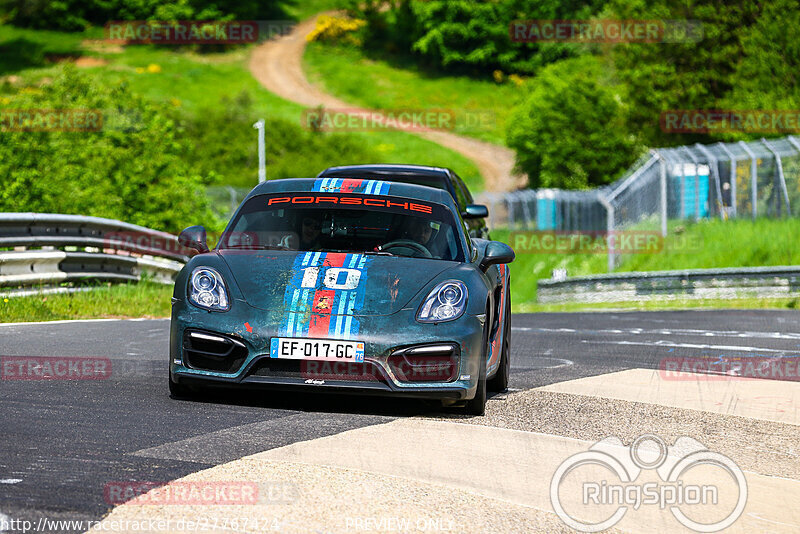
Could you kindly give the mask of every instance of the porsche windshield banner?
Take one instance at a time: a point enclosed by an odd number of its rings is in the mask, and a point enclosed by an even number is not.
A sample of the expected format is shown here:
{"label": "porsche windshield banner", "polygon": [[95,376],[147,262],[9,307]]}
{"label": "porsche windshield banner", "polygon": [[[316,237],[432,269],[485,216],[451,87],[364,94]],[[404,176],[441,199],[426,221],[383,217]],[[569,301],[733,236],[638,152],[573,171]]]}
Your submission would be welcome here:
{"label": "porsche windshield banner", "polygon": [[433,206],[417,199],[411,200],[398,197],[378,196],[346,196],[341,194],[333,195],[321,195],[312,193],[288,193],[284,195],[276,195],[268,197],[266,203],[268,207],[285,207],[289,205],[299,207],[316,205],[322,207],[340,206],[345,208],[354,207],[377,208],[385,208],[392,211],[405,212],[416,214],[431,214],[435,211]]}

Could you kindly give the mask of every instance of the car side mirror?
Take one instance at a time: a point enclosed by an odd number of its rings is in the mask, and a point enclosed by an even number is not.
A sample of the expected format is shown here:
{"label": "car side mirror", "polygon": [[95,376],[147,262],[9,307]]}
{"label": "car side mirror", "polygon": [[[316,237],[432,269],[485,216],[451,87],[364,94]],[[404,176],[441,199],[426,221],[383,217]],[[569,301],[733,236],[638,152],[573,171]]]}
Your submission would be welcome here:
{"label": "car side mirror", "polygon": [[196,250],[200,253],[205,253],[210,251],[207,245],[207,237],[205,228],[201,225],[197,225],[186,228],[179,234],[178,239],[179,244],[185,247]]}
{"label": "car side mirror", "polygon": [[497,264],[505,264],[513,262],[515,258],[515,253],[507,244],[496,241],[490,241],[486,246],[483,257],[480,262],[480,267],[483,271],[487,270],[489,266]]}
{"label": "car side mirror", "polygon": [[485,218],[489,215],[487,206],[478,204],[470,204],[465,206],[465,210],[462,214],[463,219],[474,219]]}

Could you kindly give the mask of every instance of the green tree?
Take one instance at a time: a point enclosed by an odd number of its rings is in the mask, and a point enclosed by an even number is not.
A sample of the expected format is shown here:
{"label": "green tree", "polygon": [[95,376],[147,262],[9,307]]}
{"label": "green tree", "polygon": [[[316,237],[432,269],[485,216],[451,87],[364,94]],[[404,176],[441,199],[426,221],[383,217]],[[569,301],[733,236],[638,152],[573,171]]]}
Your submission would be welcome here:
{"label": "green tree", "polygon": [[439,70],[461,72],[486,77],[495,69],[510,73],[534,73],[543,65],[585,53],[585,47],[569,43],[531,43],[513,42],[509,32],[511,23],[516,20],[589,18],[603,7],[607,0],[580,1],[538,0],[498,0],[487,2],[477,2],[469,0],[401,0],[394,2],[389,10],[382,10],[376,1],[359,2],[352,0],[354,15],[368,21],[365,44],[368,49],[387,49],[392,52],[414,56],[424,66]]}
{"label": "green tree", "polygon": [[108,217],[167,231],[176,232],[191,224],[203,222],[212,228],[219,225],[209,210],[204,187],[208,181],[195,170],[187,157],[189,146],[179,121],[172,110],[132,94],[124,84],[109,88],[97,84],[68,65],[53,81],[38,92],[22,92],[13,96],[8,108],[30,110],[99,110],[104,118],[100,131],[59,132],[55,131],[0,131],[0,210],[65,213]]}
{"label": "green tree", "polygon": [[732,79],[733,88],[725,99],[725,106],[736,109],[793,110],[800,108],[800,36],[793,31],[786,30],[800,26],[800,11],[795,0],[777,0],[765,4],[756,22],[744,31],[741,37],[743,56],[736,66]]}
{"label": "green tree", "polygon": [[517,170],[528,174],[530,187],[551,187],[578,189],[607,184],[616,179],[623,170],[633,163],[643,149],[639,140],[627,131],[627,111],[617,91],[602,81],[603,65],[595,56],[586,56],[559,62],[545,68],[530,84],[531,90],[512,115],[507,131],[507,144],[515,150]]}
{"label": "green tree", "polygon": [[174,0],[170,1],[152,0],[0,0],[0,20],[4,12],[13,24],[24,27],[70,31],[81,31],[91,25],[101,26],[112,20],[227,20],[233,19],[246,20],[262,20],[286,18],[285,9],[286,0]]}
{"label": "green tree", "polygon": [[682,42],[666,43],[632,43],[616,45],[610,51],[619,79],[627,88],[631,127],[651,146],[659,146],[711,141],[707,135],[679,135],[661,132],[659,121],[661,112],[671,109],[720,109],[725,98],[738,82],[736,74],[738,65],[745,53],[742,38],[757,20],[760,4],[749,0],[698,0],[691,2],[680,0],[613,0],[609,7],[610,16],[622,19],[701,21],[703,34],[700,40],[688,39]]}

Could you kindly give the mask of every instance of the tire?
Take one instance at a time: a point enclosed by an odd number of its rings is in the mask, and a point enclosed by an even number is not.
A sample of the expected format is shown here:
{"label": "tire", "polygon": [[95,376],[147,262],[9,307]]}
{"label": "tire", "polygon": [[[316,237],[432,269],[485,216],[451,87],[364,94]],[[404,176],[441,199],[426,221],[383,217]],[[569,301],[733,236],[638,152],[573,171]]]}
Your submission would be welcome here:
{"label": "tire", "polygon": [[173,382],[171,375],[169,378],[169,388],[170,396],[175,399],[191,398],[195,392],[193,389],[185,385],[179,383]]}
{"label": "tire", "polygon": [[479,369],[479,378],[475,395],[474,397],[466,402],[464,408],[465,415],[482,416],[485,414],[485,408],[487,397],[486,362],[489,352],[488,331],[485,336],[486,341],[484,345],[485,350],[481,358]]}
{"label": "tire", "polygon": [[510,358],[511,360],[510,343],[511,318],[510,311],[510,299],[508,299],[506,305],[505,316],[506,320],[502,346],[501,359],[496,374],[492,379],[487,382],[488,390],[492,392],[505,392],[508,388],[510,369]]}

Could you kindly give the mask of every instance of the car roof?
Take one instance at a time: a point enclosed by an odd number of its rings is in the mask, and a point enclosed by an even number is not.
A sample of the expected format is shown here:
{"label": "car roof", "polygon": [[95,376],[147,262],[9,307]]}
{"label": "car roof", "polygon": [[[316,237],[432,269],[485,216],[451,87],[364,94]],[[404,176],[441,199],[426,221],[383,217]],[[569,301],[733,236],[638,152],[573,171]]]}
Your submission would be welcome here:
{"label": "car roof", "polygon": [[446,191],[441,189],[413,184],[389,181],[339,178],[283,178],[269,181],[259,184],[247,195],[247,199],[255,195],[288,192],[331,192],[348,193],[363,195],[385,195],[424,200],[445,205],[453,209],[455,205],[452,196]]}
{"label": "car roof", "polygon": [[330,167],[322,171],[318,176],[319,177],[334,175],[341,175],[349,173],[389,175],[393,174],[397,175],[408,174],[449,177],[450,173],[449,169],[445,168],[419,165],[401,164],[362,164],[360,165],[351,165]]}

